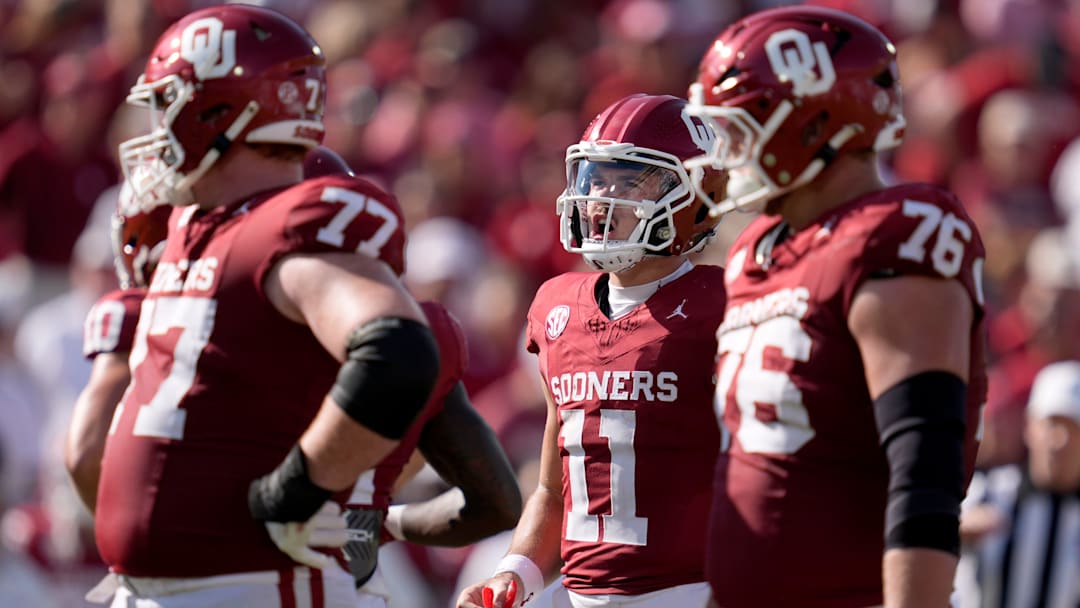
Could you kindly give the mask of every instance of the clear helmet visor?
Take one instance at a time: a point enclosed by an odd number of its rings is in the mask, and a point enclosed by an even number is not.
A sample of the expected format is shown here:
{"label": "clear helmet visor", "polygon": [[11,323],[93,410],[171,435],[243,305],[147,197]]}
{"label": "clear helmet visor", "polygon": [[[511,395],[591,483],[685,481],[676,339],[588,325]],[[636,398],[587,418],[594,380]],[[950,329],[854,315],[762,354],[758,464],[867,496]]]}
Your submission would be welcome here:
{"label": "clear helmet visor", "polygon": [[599,245],[608,250],[626,245],[641,246],[646,225],[667,207],[666,200],[681,183],[679,176],[672,169],[652,164],[623,160],[595,161],[584,158],[570,161],[568,165],[568,188],[563,200],[574,232],[579,245]]}

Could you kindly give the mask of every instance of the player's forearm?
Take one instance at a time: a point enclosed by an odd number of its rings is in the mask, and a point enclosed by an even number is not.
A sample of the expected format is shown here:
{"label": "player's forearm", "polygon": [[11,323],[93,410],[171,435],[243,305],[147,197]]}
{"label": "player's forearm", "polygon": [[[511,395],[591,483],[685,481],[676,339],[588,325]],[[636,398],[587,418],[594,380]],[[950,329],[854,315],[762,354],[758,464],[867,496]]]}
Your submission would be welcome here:
{"label": "player's forearm", "polygon": [[97,491],[101,472],[101,464],[109,427],[115,410],[130,380],[126,353],[105,353],[98,356],[93,363],[90,381],[78,397],[74,406],[65,444],[65,465],[80,498],[91,512],[95,511]]}
{"label": "player's forearm", "polygon": [[[471,501],[457,487],[427,501],[405,505],[401,514],[402,530],[405,539],[418,544],[441,546],[465,546],[504,530],[512,528],[517,522],[518,511],[500,508],[499,501],[473,497]],[[512,491],[517,492],[516,486]]]}
{"label": "player's forearm", "polygon": [[103,453],[103,444],[91,450],[84,449],[72,454],[70,447],[66,457],[66,466],[70,477],[79,497],[90,512],[94,513],[96,506],[97,489],[100,478],[101,466],[101,460]]}
{"label": "player's forearm", "polygon": [[85,390],[76,403],[65,447],[65,465],[76,491],[86,507],[93,513],[96,506],[96,497],[106,434],[108,427],[97,423],[96,419],[85,413],[92,408],[86,403],[91,398]]}
{"label": "player's forearm", "polygon": [[381,436],[353,420],[328,398],[309,428],[301,438],[299,443],[306,459],[308,475],[314,484],[327,490],[338,491],[352,486],[361,473],[373,467],[397,445],[397,441]]}
{"label": "player's forearm", "polygon": [[883,561],[883,575],[885,606],[889,608],[946,608],[949,604],[957,562],[956,556],[946,552],[933,549],[917,548],[905,548],[886,550]]}
{"label": "player's forearm", "polygon": [[[522,500],[517,478],[494,432],[470,404],[463,386],[460,382],[444,397],[443,410],[425,424],[418,443],[421,452],[443,479],[456,488],[430,501],[405,507],[402,520],[405,537],[418,543],[459,546],[471,543],[514,526],[522,514]],[[410,528],[423,535],[424,541],[410,537]]]}
{"label": "player's forearm", "polygon": [[563,498],[561,493],[541,485],[533,493],[526,503],[516,529],[508,553],[524,555],[533,561],[540,569],[546,579],[550,579],[556,571],[560,562],[560,549],[563,507]]}

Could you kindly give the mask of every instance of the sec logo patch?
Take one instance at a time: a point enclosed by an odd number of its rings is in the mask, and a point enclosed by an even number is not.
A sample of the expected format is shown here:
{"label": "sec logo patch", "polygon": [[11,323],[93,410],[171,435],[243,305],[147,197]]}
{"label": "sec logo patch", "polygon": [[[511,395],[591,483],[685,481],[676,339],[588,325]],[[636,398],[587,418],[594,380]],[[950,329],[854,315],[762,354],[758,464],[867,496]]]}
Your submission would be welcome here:
{"label": "sec logo patch", "polygon": [[565,329],[569,319],[570,313],[569,307],[565,305],[560,305],[553,308],[548,314],[546,320],[546,333],[549,339],[553,340],[559,337]]}

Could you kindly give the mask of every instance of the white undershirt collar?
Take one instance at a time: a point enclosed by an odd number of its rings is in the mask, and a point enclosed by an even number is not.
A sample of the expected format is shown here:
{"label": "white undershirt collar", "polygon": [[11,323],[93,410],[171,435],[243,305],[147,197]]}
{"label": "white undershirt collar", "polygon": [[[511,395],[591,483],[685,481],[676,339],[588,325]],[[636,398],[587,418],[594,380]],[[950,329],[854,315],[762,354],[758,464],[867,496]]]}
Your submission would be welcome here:
{"label": "white undershirt collar", "polygon": [[686,260],[672,273],[655,281],[639,285],[627,287],[617,286],[608,281],[608,303],[610,308],[612,320],[616,320],[626,315],[639,305],[643,303],[661,287],[674,281],[692,270],[693,266],[690,260]]}

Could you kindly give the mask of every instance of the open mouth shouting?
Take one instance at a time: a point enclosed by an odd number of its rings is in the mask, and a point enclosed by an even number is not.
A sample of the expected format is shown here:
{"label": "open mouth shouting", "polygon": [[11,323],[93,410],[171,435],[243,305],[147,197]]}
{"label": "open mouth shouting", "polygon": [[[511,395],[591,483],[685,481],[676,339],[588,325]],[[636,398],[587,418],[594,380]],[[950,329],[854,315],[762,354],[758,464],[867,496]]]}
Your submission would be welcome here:
{"label": "open mouth shouting", "polygon": [[606,210],[599,210],[590,214],[589,219],[589,238],[593,240],[603,240],[615,227],[615,220],[609,216]]}

